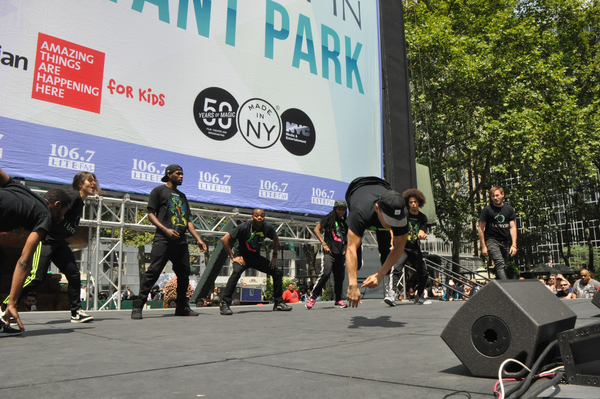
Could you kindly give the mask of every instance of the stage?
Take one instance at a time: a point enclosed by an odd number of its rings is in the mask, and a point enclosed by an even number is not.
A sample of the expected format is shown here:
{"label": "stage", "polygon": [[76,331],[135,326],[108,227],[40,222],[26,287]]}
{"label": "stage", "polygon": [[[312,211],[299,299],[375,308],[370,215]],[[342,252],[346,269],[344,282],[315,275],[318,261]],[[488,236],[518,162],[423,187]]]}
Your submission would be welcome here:
{"label": "stage", "polygon": [[[261,305],[232,307],[233,316],[221,316],[217,307],[193,309],[201,314],[197,317],[174,317],[174,309],[144,310],[144,320],[130,320],[130,311],[89,311],[96,319],[88,324],[71,324],[68,312],[20,313],[27,329],[21,336],[0,338],[2,359],[0,398],[278,398],[443,398],[455,393],[452,398],[493,398],[494,379],[473,378],[439,336],[462,302],[433,302],[430,306],[401,302],[393,309],[380,300],[368,299],[357,309],[335,309],[332,302],[318,302],[310,312],[302,303],[294,304],[292,312],[272,312],[272,306]],[[578,315],[576,327],[600,321],[600,310],[585,298],[563,301]],[[600,398],[600,388],[562,386],[577,389],[577,397]]]}

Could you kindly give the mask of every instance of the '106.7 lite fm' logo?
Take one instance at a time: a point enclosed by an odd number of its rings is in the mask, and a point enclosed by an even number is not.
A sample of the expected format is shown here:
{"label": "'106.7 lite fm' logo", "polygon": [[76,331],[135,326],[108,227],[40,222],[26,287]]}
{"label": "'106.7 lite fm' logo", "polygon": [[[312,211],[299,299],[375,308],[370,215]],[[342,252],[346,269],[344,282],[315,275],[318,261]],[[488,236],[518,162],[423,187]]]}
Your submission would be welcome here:
{"label": "'106.7 lite fm' logo", "polygon": [[239,130],[247,142],[254,147],[263,149],[271,147],[280,140],[285,149],[294,155],[301,156],[308,154],[313,149],[316,139],[316,134],[314,126],[311,120],[303,111],[293,108],[284,111],[280,116],[275,108],[265,100],[255,98],[248,100],[240,106],[236,100],[228,91],[215,87],[204,89],[197,97],[194,103],[194,116],[196,124],[205,135],[214,140],[227,140],[233,137]]}

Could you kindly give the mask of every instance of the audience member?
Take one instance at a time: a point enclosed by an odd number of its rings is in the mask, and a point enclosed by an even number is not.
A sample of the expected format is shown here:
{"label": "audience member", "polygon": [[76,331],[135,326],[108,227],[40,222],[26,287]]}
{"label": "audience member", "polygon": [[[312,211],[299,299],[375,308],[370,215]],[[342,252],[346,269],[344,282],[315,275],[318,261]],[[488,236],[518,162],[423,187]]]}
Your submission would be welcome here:
{"label": "audience member", "polygon": [[127,286],[126,290],[123,291],[122,296],[122,300],[125,300],[132,299],[133,295],[133,292],[131,291],[130,286]]}
{"label": "audience member", "polygon": [[433,283],[432,289],[431,289],[433,297],[437,298],[439,301],[443,297],[445,292],[445,288],[440,284],[439,279],[435,279]]}
{"label": "audience member", "polygon": [[24,300],[26,311],[37,311],[37,293],[35,292],[28,292],[25,297]]}
{"label": "audience member", "polygon": [[591,278],[591,274],[588,269],[583,268],[580,272],[580,279],[576,281],[573,287],[572,293],[574,298],[587,298],[591,299],[599,288],[600,284],[597,280]]}
{"label": "audience member", "polygon": [[573,298],[572,289],[569,282],[565,279],[561,279],[561,283],[560,281],[561,289],[555,294],[561,299],[571,299]]}
{"label": "audience member", "polygon": [[300,300],[300,295],[298,291],[295,288],[293,283],[290,283],[287,290],[283,293],[282,298],[284,302],[289,303],[298,303]]}
{"label": "audience member", "polygon": [[551,274],[548,279],[547,286],[551,291],[552,292],[556,294],[557,293],[556,280],[556,276],[555,274]]}
{"label": "audience member", "polygon": [[472,288],[470,284],[469,283],[465,283],[463,287],[463,294],[461,300],[468,300],[470,297],[472,292]]}

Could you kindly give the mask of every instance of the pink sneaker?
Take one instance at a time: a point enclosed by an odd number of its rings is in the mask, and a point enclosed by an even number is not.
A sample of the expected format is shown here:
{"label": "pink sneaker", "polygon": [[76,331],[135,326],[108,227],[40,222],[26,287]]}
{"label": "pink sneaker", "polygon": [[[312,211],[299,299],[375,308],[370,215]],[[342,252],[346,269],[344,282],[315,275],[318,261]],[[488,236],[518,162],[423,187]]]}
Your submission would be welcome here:
{"label": "pink sneaker", "polygon": [[316,302],[316,300],[311,297],[307,302],[305,305],[306,308],[310,310],[314,305]]}
{"label": "pink sneaker", "polygon": [[337,308],[346,308],[348,306],[344,301],[340,300],[340,301],[335,302],[334,307]]}

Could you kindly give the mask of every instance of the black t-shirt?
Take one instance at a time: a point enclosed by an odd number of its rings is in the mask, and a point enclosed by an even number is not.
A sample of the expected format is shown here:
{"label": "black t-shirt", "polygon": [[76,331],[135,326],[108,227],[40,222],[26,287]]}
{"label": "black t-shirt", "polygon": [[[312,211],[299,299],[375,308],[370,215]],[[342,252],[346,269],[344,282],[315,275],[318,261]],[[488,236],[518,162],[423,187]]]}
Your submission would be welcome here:
{"label": "black t-shirt", "polygon": [[333,230],[323,230],[323,237],[325,242],[331,251],[332,255],[339,255],[343,254],[343,249],[347,242],[347,226],[345,222],[340,220],[336,220]]}
{"label": "black t-shirt", "polygon": [[48,241],[57,240],[64,240],[74,235],[79,225],[84,206],[84,202],[81,197],[78,191],[73,191],[69,193],[70,200],[69,205],[69,209],[66,213],[62,222],[53,225],[47,239]]}
{"label": "black t-shirt", "polygon": [[[381,195],[390,189],[382,185],[366,185],[356,189],[347,197],[349,206],[349,214],[346,222],[348,226],[349,230],[353,231],[357,236],[362,237],[365,230],[391,230],[384,228],[380,222],[374,207]],[[408,223],[404,226],[391,228],[395,236],[400,236],[408,233]],[[407,213],[406,208],[404,213]]]}
{"label": "black t-shirt", "polygon": [[510,226],[510,222],[516,220],[516,214],[514,208],[507,204],[505,204],[501,207],[497,207],[492,204],[488,204],[482,211],[480,218],[481,221],[486,223],[484,237],[486,240],[491,238],[503,242],[511,242]]}
{"label": "black t-shirt", "polygon": [[175,230],[180,234],[180,238],[175,240],[169,239],[167,235],[161,229],[157,228],[155,236],[155,239],[166,239],[172,242],[186,242],[186,238],[185,234],[187,230],[191,215],[191,211],[186,197],[181,191],[172,189],[165,185],[161,185],[153,189],[150,194],[148,202],[148,210],[154,210],[156,216],[161,223],[167,228]]}
{"label": "black t-shirt", "polygon": [[420,252],[420,241],[418,237],[419,231],[424,229],[427,222],[427,216],[420,211],[416,216],[408,212],[408,224],[409,228],[405,250],[415,252]]}
{"label": "black t-shirt", "polygon": [[35,231],[42,229],[47,232],[51,231],[52,219],[46,200],[33,193],[29,188],[16,182],[11,177],[8,182],[4,187],[0,187],[0,230],[5,232],[10,231],[18,227],[31,231]]}
{"label": "black t-shirt", "polygon": [[268,223],[264,221],[262,225],[259,229],[255,229],[252,225],[252,221],[246,221],[237,226],[229,232],[233,240],[237,240],[237,244],[233,251],[235,256],[239,256],[251,258],[256,258],[260,256],[261,248],[266,238],[273,240],[276,234],[275,229]]}

